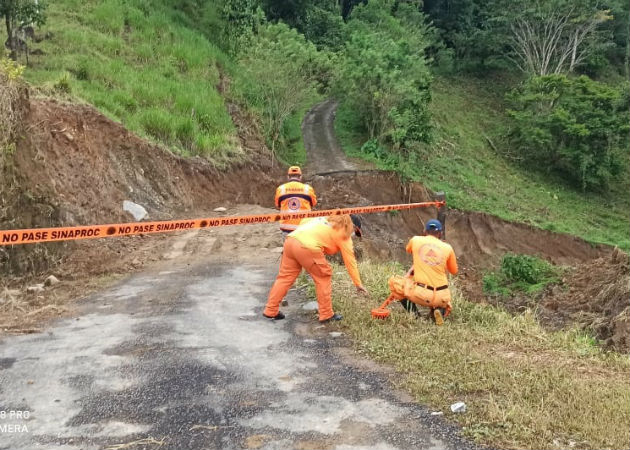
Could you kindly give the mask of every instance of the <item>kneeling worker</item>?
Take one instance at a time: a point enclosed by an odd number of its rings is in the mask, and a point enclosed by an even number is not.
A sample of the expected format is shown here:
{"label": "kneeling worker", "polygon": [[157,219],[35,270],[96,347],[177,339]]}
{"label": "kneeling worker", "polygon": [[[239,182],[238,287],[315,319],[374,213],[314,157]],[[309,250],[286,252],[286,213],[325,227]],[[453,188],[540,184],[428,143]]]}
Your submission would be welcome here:
{"label": "kneeling worker", "polygon": [[416,305],[429,307],[437,325],[442,325],[444,317],[448,316],[451,311],[451,295],[448,284],[447,271],[454,275],[458,272],[456,257],[452,248],[448,243],[441,241],[442,231],[442,225],[440,221],[433,219],[426,223],[424,236],[413,236],[406,247],[406,251],[412,254],[413,260],[413,266],[403,283],[400,277],[391,277],[390,282],[390,288],[392,292],[404,290],[405,298],[401,302],[407,310],[417,311]]}
{"label": "kneeling worker", "polygon": [[268,296],[268,301],[262,316],[272,319],[279,320],[284,319],[284,314],[279,311],[279,305],[298,276],[303,268],[308,272],[314,281],[318,304],[320,322],[342,320],[342,315],[333,313],[332,300],[332,269],[326,259],[325,254],[334,254],[340,251],[346,268],[358,292],[368,293],[362,284],[358,270],[353,248],[352,236],[353,232],[360,237],[361,233],[361,222],[357,216],[341,215],[334,215],[327,218],[309,220],[302,224],[294,231],[290,233],[285,241],[279,273]]}

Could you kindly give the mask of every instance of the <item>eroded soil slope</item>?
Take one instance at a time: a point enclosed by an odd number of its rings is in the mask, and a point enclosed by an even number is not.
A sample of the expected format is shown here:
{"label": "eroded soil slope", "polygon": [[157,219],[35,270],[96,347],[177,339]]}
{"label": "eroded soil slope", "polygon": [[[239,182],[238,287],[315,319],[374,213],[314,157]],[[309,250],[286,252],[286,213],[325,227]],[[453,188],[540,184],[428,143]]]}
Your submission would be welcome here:
{"label": "eroded soil slope", "polygon": [[[571,235],[550,232],[519,223],[509,222],[484,213],[449,210],[446,224],[447,240],[453,247],[464,268],[474,268],[479,269],[491,266],[507,251],[537,255],[558,264],[573,264],[600,257],[611,252],[611,248],[604,246],[595,246]],[[373,171],[349,171],[330,175],[312,177],[312,183],[320,194],[321,208],[430,201],[435,199],[434,194],[419,183],[402,184],[396,175],[387,172]],[[398,213],[370,214],[364,216],[367,238],[374,250],[385,257],[406,258],[404,248],[409,237],[422,232],[424,224],[428,219],[436,217],[436,208],[420,208]]]}
{"label": "eroded soil slope", "polygon": [[[108,119],[89,106],[61,103],[50,100],[36,100],[31,102],[23,136],[12,159],[5,168],[1,184],[2,202],[0,225],[3,229],[119,222],[132,221],[131,217],[122,210],[122,201],[129,200],[144,206],[153,220],[190,217],[192,213],[204,212],[225,202],[263,204],[268,202],[268,192],[272,192],[276,183],[262,144],[244,134],[242,163],[226,173],[219,171],[202,158],[180,158],[131,134],[121,125]],[[42,271],[54,265],[62,257],[77,246],[73,243],[57,243],[44,245],[7,247],[0,248],[0,265],[4,271],[18,273]],[[246,149],[248,145],[257,147],[255,152]]]}

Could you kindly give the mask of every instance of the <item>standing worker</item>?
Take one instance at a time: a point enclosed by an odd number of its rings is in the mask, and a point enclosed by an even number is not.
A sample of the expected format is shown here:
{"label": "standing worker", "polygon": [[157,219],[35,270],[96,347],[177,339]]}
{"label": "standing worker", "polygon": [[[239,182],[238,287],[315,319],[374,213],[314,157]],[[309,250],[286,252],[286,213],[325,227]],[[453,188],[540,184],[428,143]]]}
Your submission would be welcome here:
{"label": "standing worker", "polygon": [[[294,213],[302,211],[310,211],[317,203],[317,198],[314,190],[310,185],[302,183],[302,173],[300,167],[296,166],[291,166],[288,170],[288,182],[281,185],[276,189],[275,198],[275,206],[283,213]],[[300,218],[295,219],[287,219],[280,221],[280,230],[286,235],[295,230],[300,223]]]}
{"label": "standing worker", "polygon": [[279,273],[271,289],[263,316],[271,319],[280,320],[285,318],[284,314],[279,311],[279,305],[298,276],[303,268],[308,272],[314,281],[318,305],[320,323],[341,320],[343,316],[334,313],[332,305],[332,270],[326,259],[325,254],[331,255],[341,251],[344,264],[358,292],[367,294],[367,290],[363,287],[358,270],[351,237],[354,232],[357,236],[361,237],[361,223],[358,216],[340,215],[334,215],[324,219],[307,221],[289,234],[285,241]]}
{"label": "standing worker", "polygon": [[404,307],[409,311],[417,312],[417,305],[430,308],[430,313],[437,325],[443,325],[445,317],[449,315],[452,309],[451,302],[451,295],[448,284],[447,271],[453,275],[457,275],[458,269],[455,253],[449,244],[441,240],[443,227],[439,220],[431,219],[426,223],[424,236],[415,236],[411,238],[406,247],[406,251],[412,254],[413,260],[413,267],[409,270],[403,284],[402,277],[391,277],[389,283],[391,292],[404,292],[406,299],[400,300]]}

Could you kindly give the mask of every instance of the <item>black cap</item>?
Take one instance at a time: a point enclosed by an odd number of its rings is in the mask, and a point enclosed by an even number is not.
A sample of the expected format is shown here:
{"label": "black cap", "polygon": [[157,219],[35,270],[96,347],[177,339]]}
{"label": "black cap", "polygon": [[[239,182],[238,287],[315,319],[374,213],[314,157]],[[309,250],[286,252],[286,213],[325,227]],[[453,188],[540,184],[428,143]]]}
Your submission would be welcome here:
{"label": "black cap", "polygon": [[350,216],[354,226],[354,234],[358,237],[362,237],[362,231],[361,227],[362,225],[361,220],[359,216],[354,214],[351,214]]}

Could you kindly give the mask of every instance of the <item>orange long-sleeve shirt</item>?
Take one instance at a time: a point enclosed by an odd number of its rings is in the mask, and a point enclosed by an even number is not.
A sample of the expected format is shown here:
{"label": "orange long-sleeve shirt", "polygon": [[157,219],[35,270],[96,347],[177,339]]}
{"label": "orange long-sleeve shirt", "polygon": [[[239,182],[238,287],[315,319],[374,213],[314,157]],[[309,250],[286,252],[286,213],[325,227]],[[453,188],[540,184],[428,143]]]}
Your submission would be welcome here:
{"label": "orange long-sleeve shirt", "polygon": [[[310,185],[295,181],[290,181],[276,188],[275,199],[275,205],[281,212],[286,213],[305,211],[310,211],[317,203],[317,198],[314,190]],[[295,230],[300,223],[300,219],[286,219],[279,222],[281,230],[290,231]]]}
{"label": "orange long-sleeve shirt", "polygon": [[416,236],[410,239],[405,250],[413,255],[414,281],[421,283],[437,288],[448,284],[447,271],[454,275],[458,272],[456,257],[452,248],[449,244],[431,235],[425,236]]}
{"label": "orange long-sleeve shirt", "polygon": [[324,218],[312,220],[304,220],[295,231],[292,232],[288,235],[298,240],[304,247],[312,250],[321,251],[329,255],[334,254],[340,251],[346,268],[350,277],[356,286],[362,286],[362,285],[353,248],[353,242],[351,238],[345,238],[342,231],[333,229],[332,227]]}

